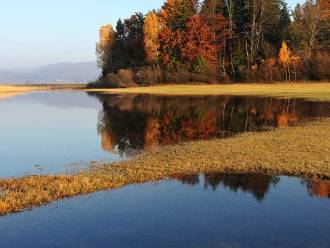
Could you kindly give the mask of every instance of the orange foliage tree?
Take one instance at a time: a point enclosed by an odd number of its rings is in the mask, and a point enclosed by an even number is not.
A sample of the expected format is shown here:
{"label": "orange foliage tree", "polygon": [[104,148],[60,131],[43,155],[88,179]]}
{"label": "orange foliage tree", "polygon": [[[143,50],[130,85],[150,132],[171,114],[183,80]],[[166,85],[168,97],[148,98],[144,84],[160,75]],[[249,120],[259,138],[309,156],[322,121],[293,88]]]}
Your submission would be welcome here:
{"label": "orange foliage tree", "polygon": [[159,40],[159,26],[157,14],[153,12],[149,12],[146,16],[144,22],[143,28],[144,38],[144,47],[146,55],[146,58],[147,62],[151,64],[155,64],[158,60],[159,52],[159,45],[160,47]]}
{"label": "orange foliage tree", "polygon": [[190,63],[195,63],[197,59],[202,59],[206,61],[209,68],[213,68],[216,62],[216,48],[214,42],[214,36],[212,32],[210,27],[207,22],[206,19],[199,15],[195,15],[195,16],[191,18],[187,24],[186,30],[182,32],[182,41],[180,45],[180,49],[182,58],[186,60]]}
{"label": "orange foliage tree", "polygon": [[160,34],[160,42],[161,60],[163,64],[171,68],[176,68],[180,60],[180,51],[179,47],[182,41],[182,39],[181,32],[178,30],[174,31],[170,28],[169,27],[165,27]]}
{"label": "orange foliage tree", "polygon": [[318,1],[322,14],[322,18],[325,19],[330,18],[330,0],[320,0]]}
{"label": "orange foliage tree", "polygon": [[279,53],[279,58],[284,67],[285,70],[286,80],[290,80],[290,69],[289,65],[291,53],[290,49],[287,45],[285,41],[283,41],[282,44],[282,46]]}
{"label": "orange foliage tree", "polygon": [[111,24],[109,24],[101,27],[99,33],[99,43],[97,43],[96,50],[97,55],[98,59],[97,61],[100,68],[102,68],[102,73],[104,76],[108,73],[112,66],[112,49],[115,43],[115,33]]}

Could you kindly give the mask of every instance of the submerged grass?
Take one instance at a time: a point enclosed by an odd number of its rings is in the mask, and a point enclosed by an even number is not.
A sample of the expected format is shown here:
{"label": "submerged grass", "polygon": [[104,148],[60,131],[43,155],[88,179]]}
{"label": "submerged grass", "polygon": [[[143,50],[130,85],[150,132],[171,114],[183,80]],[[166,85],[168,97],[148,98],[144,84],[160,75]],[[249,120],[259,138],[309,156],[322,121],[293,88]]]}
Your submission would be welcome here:
{"label": "submerged grass", "polygon": [[55,200],[103,190],[108,190],[134,183],[141,183],[165,179],[173,175],[181,174],[185,175],[201,173],[222,172],[262,172],[268,174],[276,174],[304,176],[330,177],[330,119],[322,121],[317,121],[301,126],[260,133],[251,133],[239,135],[228,139],[216,139],[208,141],[199,141],[164,147],[147,153],[140,154],[130,160],[114,164],[100,165],[73,175],[26,176],[18,178],[0,179],[0,216],[49,203]]}
{"label": "submerged grass", "polygon": [[88,91],[112,94],[145,94],[168,95],[235,95],[246,96],[244,95],[261,96],[288,97],[302,98],[320,100],[330,100],[330,83],[323,82],[325,83],[286,83],[264,84],[240,84],[218,85],[166,85],[160,86],[142,87],[118,89],[89,89]]}

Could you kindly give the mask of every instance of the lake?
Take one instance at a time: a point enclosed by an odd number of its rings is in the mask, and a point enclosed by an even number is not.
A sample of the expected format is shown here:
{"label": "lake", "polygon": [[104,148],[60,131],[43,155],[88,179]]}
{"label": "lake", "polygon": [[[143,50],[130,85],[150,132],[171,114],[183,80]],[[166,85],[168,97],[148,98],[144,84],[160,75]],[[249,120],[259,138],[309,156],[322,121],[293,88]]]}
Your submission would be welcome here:
{"label": "lake", "polygon": [[33,210],[0,218],[0,247],[116,247],[120,248],[189,247],[209,248],[246,247],[256,248],[275,247],[329,247],[330,243],[330,182],[286,177],[275,177],[256,174],[209,174],[173,178],[172,180],[140,185],[133,185],[109,192],[102,192],[61,201]]}
{"label": "lake", "polygon": [[[123,188],[60,201],[22,213],[0,217],[0,247],[154,247],[330,247],[330,180],[316,178],[296,178],[258,174],[230,174],[216,173],[200,175],[176,175],[165,181],[127,186]],[[330,117],[330,102],[320,102],[297,99],[279,99],[267,97],[201,96],[183,97],[143,95],[108,95],[79,92],[38,92],[0,100],[0,156],[0,178],[36,174],[73,173],[99,163],[121,161],[141,152],[158,149],[163,146],[185,142],[230,137],[243,132],[264,131],[303,124],[314,119]]]}

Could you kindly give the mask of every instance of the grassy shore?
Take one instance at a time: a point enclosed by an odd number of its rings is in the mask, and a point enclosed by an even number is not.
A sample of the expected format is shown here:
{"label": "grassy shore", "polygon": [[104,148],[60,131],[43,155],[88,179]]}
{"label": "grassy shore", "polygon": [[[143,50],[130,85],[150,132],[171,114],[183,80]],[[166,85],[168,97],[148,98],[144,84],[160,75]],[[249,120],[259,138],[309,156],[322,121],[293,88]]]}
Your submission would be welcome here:
{"label": "grassy shore", "polygon": [[29,85],[8,85],[0,84],[0,100],[3,99],[14,97],[19,95],[26,94],[32,92],[41,91],[62,90],[81,90],[85,89],[85,84],[49,84]]}
{"label": "grassy shore", "polygon": [[134,183],[141,183],[166,179],[177,174],[188,175],[200,173],[223,172],[261,172],[267,174],[276,174],[330,178],[330,119],[322,121],[317,121],[301,126],[259,133],[251,133],[239,135],[231,138],[206,141],[191,142],[167,147],[138,155],[130,160],[116,164],[100,165],[74,175],[27,176],[0,180],[0,216],[49,203],[55,200],[103,190],[108,190]]}
{"label": "grassy shore", "polygon": [[143,94],[166,95],[235,95],[244,96],[248,95],[253,96],[293,97],[320,100],[330,100],[330,83],[324,83],[286,83],[264,84],[239,84],[217,85],[167,85],[144,87],[113,89],[86,89],[84,84],[56,84],[34,85],[24,86],[26,85],[18,85],[14,86],[8,85],[0,85],[0,98],[9,97],[18,94],[26,93],[34,91],[47,90],[82,90],[90,92],[97,92],[109,94]]}
{"label": "grassy shore", "polygon": [[312,99],[325,100],[330,100],[330,83],[278,83],[274,84],[241,84],[219,85],[169,85],[157,86],[116,89],[90,89],[87,91],[99,92],[111,94],[145,94],[168,95],[243,95],[262,96],[285,97],[291,97]]}

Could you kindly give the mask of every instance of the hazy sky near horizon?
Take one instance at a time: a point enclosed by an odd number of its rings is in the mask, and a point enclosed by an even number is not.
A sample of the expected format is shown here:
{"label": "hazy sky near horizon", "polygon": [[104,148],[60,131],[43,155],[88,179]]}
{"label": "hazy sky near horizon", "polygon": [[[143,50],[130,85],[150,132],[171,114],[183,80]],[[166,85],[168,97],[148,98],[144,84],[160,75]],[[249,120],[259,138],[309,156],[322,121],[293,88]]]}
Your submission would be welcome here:
{"label": "hazy sky near horizon", "polygon": [[[98,33],[99,27],[107,23],[115,24],[118,18],[123,18],[128,17],[133,13],[139,11],[145,13],[149,10],[159,8],[162,4],[164,0],[99,0],[95,1],[89,0],[31,0],[27,1],[17,0],[0,0],[1,5],[0,20],[0,69],[9,69],[25,67],[32,67],[61,62],[74,62],[91,61],[96,60],[95,51],[95,44],[98,38]],[[304,0],[288,0],[289,5],[292,7],[298,2],[304,2]]]}

